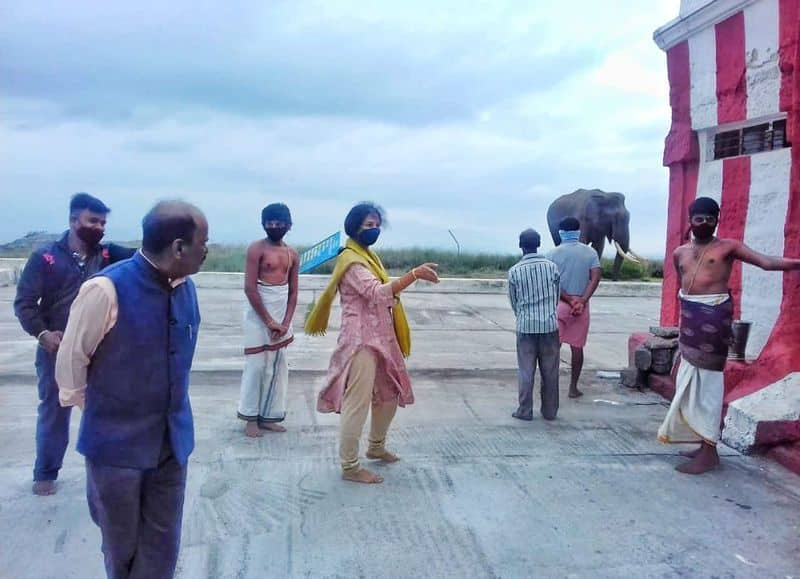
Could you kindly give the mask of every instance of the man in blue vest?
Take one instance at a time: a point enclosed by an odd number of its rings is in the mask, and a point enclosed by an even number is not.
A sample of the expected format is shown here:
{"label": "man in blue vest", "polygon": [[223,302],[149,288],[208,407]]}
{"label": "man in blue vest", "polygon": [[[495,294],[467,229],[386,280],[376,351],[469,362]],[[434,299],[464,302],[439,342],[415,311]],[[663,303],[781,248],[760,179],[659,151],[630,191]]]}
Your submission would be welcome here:
{"label": "man in blue vest", "polygon": [[55,379],[56,354],[66,325],[70,306],[77,295],[80,285],[88,278],[110,264],[132,256],[136,250],[113,244],[101,245],[109,209],[102,201],[86,193],[78,193],[71,198],[69,208],[69,228],[60,239],[34,251],[27,262],[18,282],[14,310],[24,330],[37,339],[36,364],[39,401],[37,412],[36,439],[36,456],[33,474],[33,493],[41,496],[55,494],[56,482],[68,444],[71,408],[60,407],[58,389]]}
{"label": "man in blue vest", "polygon": [[188,458],[194,447],[193,419],[188,393],[189,377],[200,320],[194,283],[186,277],[198,271],[207,254],[208,224],[200,209],[186,203],[174,201],[158,203],[144,218],[142,250],[130,259],[110,267],[86,282],[75,299],[57,358],[56,373],[62,405],[84,409],[77,447],[86,458],[87,496],[91,516],[101,529],[106,573],[112,579],[144,578],[156,579],[173,577],[178,555]]}

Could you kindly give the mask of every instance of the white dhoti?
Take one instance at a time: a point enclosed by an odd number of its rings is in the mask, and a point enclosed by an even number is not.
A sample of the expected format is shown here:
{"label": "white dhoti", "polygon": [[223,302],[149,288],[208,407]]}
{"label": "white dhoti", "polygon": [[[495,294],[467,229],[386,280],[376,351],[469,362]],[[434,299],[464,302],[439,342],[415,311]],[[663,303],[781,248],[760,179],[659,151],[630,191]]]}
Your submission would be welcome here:
{"label": "white dhoti", "polygon": [[[245,310],[243,326],[245,355],[245,363],[242,376],[238,417],[247,421],[270,422],[282,422],[286,415],[286,396],[288,384],[288,365],[284,349],[294,340],[291,326],[285,334],[273,340],[269,330],[253,308],[248,303]],[[288,285],[272,286],[259,284],[258,289],[262,302],[273,320],[280,322],[284,319],[288,302]]]}
{"label": "white dhoti", "polygon": [[681,360],[676,379],[676,391],[666,417],[658,431],[658,440],[665,443],[686,443],[705,442],[716,446],[720,436],[720,427],[724,394],[724,376],[722,372],[697,368],[685,360]]}
{"label": "white dhoti", "polygon": [[[702,339],[699,347],[692,350],[689,344],[681,360],[676,379],[676,391],[665,419],[658,431],[658,440],[665,443],[689,443],[704,442],[714,445],[719,441],[721,433],[720,428],[724,395],[724,371],[701,368],[685,359],[688,352],[704,365],[709,363],[711,352],[715,356],[713,365],[720,368],[724,367],[724,358],[727,348],[723,345],[722,354],[711,346],[712,339],[725,335],[722,331],[729,327],[730,320],[724,319],[719,327],[708,324],[701,324],[700,329],[708,334]],[[713,314],[712,308],[721,307],[724,303],[731,307],[729,294],[687,295],[680,293],[681,301],[700,305]],[[696,337],[698,333],[697,329],[692,329],[691,323],[697,324],[697,315],[684,310],[684,304],[682,302],[681,341],[686,336],[687,340]],[[693,305],[687,304],[686,310],[690,309]],[[680,344],[683,352],[684,342]]]}

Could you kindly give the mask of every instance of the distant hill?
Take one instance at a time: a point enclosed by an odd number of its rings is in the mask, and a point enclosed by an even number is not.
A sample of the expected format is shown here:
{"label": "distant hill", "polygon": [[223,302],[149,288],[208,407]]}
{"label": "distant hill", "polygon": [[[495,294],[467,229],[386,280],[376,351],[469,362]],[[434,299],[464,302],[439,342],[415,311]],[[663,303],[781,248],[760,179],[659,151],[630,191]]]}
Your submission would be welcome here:
{"label": "distant hill", "polygon": [[[13,258],[27,258],[35,250],[46,244],[57,241],[64,233],[49,233],[42,231],[28,233],[23,237],[5,244],[0,244],[0,257]],[[138,241],[114,241],[114,243],[125,246],[139,248],[142,242]],[[109,240],[104,239],[103,244]]]}
{"label": "distant hill", "polygon": [[48,243],[58,240],[62,234],[60,233],[54,234],[41,231],[31,232],[21,238],[5,244],[0,244],[0,257],[27,257],[33,251]]}

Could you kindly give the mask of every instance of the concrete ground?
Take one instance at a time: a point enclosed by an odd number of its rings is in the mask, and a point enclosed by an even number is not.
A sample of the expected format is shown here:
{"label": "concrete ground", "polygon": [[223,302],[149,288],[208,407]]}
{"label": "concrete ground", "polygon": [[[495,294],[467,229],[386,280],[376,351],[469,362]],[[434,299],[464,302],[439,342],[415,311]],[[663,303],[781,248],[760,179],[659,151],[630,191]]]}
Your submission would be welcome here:
{"label": "concrete ground", "polygon": [[[505,296],[496,294],[409,294],[405,300],[414,332],[414,351],[409,363],[418,403],[399,412],[389,442],[404,460],[391,466],[374,465],[387,479],[383,485],[363,486],[341,482],[336,459],[337,416],[316,414],[313,406],[336,335],[336,319],[327,337],[310,339],[300,334],[291,350],[292,367],[287,434],[270,434],[259,440],[245,439],[235,415],[241,362],[239,326],[243,296],[233,289],[200,289],[203,324],[192,387],[198,445],[190,463],[179,578],[340,577],[800,577],[800,488],[797,477],[776,464],[722,448],[723,468],[702,478],[676,474],[677,449],[657,444],[654,435],[667,407],[655,394],[634,392],[597,377],[597,370],[616,370],[625,365],[627,335],[657,322],[657,298],[597,298],[592,306],[593,323],[582,385],[587,395],[577,402],[566,399],[567,374],[562,374],[561,408],[558,421],[523,423],[510,418],[516,397],[513,321]],[[82,458],[69,448],[56,497],[38,498],[29,494],[36,402],[32,341],[21,332],[11,312],[13,288],[0,288],[0,512],[0,578],[103,577],[99,532],[87,515]],[[300,315],[312,298],[312,292],[301,292]],[[73,414],[73,437],[80,417]]]}

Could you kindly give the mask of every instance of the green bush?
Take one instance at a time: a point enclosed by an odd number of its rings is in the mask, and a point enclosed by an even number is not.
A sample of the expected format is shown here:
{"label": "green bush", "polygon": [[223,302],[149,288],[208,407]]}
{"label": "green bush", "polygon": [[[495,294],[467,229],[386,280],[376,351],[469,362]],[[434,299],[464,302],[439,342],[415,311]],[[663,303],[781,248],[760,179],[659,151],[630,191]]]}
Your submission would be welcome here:
{"label": "green bush", "polygon": [[[620,280],[636,280],[659,279],[663,277],[663,265],[661,261],[648,261],[642,264],[638,264],[625,260],[622,265],[619,277]],[[612,279],[613,266],[614,260],[610,259],[603,259],[601,262],[603,279]]]}
{"label": "green bush", "polygon": [[[429,262],[438,263],[440,276],[447,277],[505,278],[508,269],[518,261],[520,255],[510,254],[464,253],[460,255],[453,251],[426,248],[380,249],[379,254],[390,275],[399,275],[422,263]],[[208,255],[202,271],[231,272],[244,272],[246,245],[210,245]],[[620,280],[634,280],[658,278],[662,277],[663,264],[659,261],[653,261],[640,265],[625,261],[620,274]],[[331,274],[333,267],[334,259],[308,272],[316,274]],[[603,259],[602,263],[604,279],[610,279],[614,260]],[[297,251],[301,253],[308,247],[298,246]]]}

